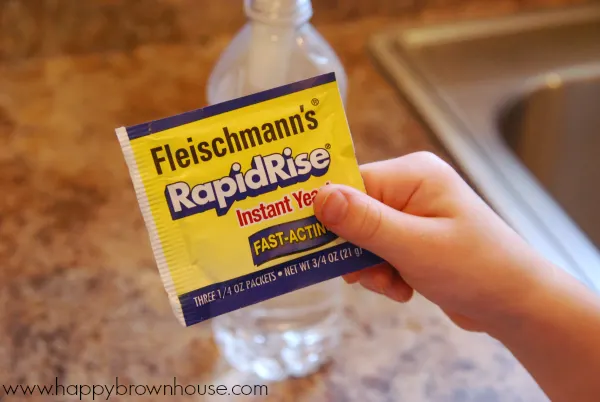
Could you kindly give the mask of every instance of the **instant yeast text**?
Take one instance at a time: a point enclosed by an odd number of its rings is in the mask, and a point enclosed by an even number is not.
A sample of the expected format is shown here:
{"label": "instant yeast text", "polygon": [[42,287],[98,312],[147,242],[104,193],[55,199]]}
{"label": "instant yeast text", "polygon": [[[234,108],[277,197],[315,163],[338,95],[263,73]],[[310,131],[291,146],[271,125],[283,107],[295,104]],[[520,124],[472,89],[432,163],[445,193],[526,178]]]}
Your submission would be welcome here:
{"label": "instant yeast text", "polygon": [[116,130],[146,225],[159,271],[176,316],[186,326],[381,262],[378,257],[339,238],[314,217],[312,202],[319,187],[331,182],[349,185],[364,191],[346,118],[334,74],[331,73],[164,119]]}

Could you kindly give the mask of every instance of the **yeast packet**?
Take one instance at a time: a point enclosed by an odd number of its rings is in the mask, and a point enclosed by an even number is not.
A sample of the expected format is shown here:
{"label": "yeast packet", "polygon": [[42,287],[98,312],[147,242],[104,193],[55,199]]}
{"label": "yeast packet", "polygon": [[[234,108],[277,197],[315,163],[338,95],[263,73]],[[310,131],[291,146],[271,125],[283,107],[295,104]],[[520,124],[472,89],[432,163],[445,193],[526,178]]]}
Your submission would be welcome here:
{"label": "yeast packet", "polygon": [[380,258],[339,238],[315,218],[312,203],[318,189],[328,183],[344,184],[365,191],[356,159],[352,140],[334,73],[330,73],[211,106],[139,125],[117,128],[116,133],[127,164],[163,283],[176,316],[183,325],[189,326],[222,314],[380,263]]}

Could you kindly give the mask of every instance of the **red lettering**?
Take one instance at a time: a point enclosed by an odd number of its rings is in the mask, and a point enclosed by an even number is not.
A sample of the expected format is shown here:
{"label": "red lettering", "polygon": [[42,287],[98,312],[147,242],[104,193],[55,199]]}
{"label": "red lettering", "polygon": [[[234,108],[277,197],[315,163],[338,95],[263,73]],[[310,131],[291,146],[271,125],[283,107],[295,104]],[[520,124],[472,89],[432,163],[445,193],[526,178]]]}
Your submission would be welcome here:
{"label": "red lettering", "polygon": [[301,209],[303,208],[302,201],[302,190],[300,190],[297,192],[292,193],[292,195],[297,203],[299,208]]}
{"label": "red lettering", "polygon": [[294,198],[300,209],[311,206],[313,203],[314,198],[315,198],[318,191],[319,190],[314,190],[310,193],[300,190],[291,194]]}
{"label": "red lettering", "polygon": [[274,204],[267,204],[268,216],[268,218],[273,218],[277,216],[278,216],[278,203],[280,202],[278,202]]}
{"label": "red lettering", "polygon": [[253,220],[252,215],[250,211],[244,211],[236,210],[236,213],[238,220],[240,226],[243,227],[251,223],[253,223]]}
{"label": "red lettering", "polygon": [[303,199],[305,206],[309,206],[312,205],[312,198],[310,193],[304,193],[303,195]]}
{"label": "red lettering", "polygon": [[290,204],[290,198],[286,195],[284,198],[284,200],[286,208],[286,212],[292,212],[293,209],[292,208]]}
{"label": "red lettering", "polygon": [[268,219],[268,217],[265,211],[265,205],[261,203],[260,206],[260,211],[262,215],[262,219]]}
{"label": "red lettering", "polygon": [[[285,214],[292,212],[294,209],[291,203],[290,197],[286,195],[284,198],[278,201],[266,204],[262,203],[257,207],[245,211],[241,210],[236,210],[236,216],[240,227],[242,227],[265,220],[272,219]],[[301,190],[298,194],[294,194],[294,196],[299,203],[299,206],[303,204],[302,199]]]}

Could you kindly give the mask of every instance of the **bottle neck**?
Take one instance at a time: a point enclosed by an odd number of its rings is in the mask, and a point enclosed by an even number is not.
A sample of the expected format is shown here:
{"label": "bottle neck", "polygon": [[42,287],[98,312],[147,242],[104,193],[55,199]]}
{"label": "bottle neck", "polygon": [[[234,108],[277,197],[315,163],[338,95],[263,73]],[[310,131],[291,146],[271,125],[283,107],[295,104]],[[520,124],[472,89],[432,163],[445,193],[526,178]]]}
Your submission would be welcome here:
{"label": "bottle neck", "polygon": [[244,0],[244,6],[246,14],[251,20],[271,25],[293,25],[297,26],[305,23],[311,18],[313,13],[311,0]]}

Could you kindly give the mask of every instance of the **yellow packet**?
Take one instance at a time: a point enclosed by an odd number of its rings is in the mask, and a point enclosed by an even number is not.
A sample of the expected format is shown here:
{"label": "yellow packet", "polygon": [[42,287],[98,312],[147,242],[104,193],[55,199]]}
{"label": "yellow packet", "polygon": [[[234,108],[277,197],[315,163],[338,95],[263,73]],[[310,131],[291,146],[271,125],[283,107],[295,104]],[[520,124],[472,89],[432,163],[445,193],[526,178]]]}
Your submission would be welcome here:
{"label": "yellow packet", "polygon": [[365,191],[355,156],[353,144],[334,72],[167,118],[129,127],[119,127],[116,131],[132,179],[161,277],[175,314],[183,325],[188,326],[237,309],[379,263],[380,258],[339,238],[314,217],[312,202],[318,188],[330,182],[344,184]]}

